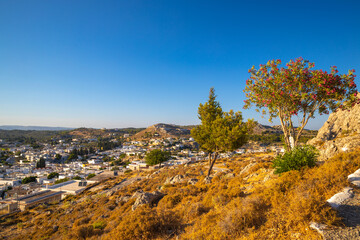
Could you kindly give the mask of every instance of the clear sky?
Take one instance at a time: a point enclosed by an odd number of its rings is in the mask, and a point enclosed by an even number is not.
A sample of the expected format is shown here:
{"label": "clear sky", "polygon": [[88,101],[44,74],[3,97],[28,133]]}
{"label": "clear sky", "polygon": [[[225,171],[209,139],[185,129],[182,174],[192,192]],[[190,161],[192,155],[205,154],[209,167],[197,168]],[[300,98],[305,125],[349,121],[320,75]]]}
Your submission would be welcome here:
{"label": "clear sky", "polygon": [[[242,110],[245,95],[243,91],[249,68],[265,63],[270,59],[281,59],[283,63],[300,56],[315,63],[317,68],[327,69],[335,64],[342,74],[353,68],[360,74],[360,1],[315,1],[250,1],[142,0],[68,0],[0,0],[0,125],[34,125],[47,126],[112,128],[131,127],[145,127],[159,122],[185,125],[198,124],[197,111],[199,103],[207,101],[209,88],[213,86],[224,110],[241,110],[245,118],[253,118],[262,123],[268,122],[253,110]],[[306,126],[312,130],[321,127],[327,117],[318,117]],[[359,76],[355,83],[360,87]]]}

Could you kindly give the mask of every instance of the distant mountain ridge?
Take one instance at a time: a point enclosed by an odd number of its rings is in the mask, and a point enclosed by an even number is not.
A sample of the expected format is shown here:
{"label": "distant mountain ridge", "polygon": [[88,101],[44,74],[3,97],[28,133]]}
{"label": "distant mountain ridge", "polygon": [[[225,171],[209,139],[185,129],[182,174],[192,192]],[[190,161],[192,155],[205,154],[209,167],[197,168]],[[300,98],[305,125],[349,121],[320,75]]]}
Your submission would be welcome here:
{"label": "distant mountain ridge", "polygon": [[28,130],[45,131],[56,131],[71,130],[75,128],[57,127],[39,126],[30,126],[12,125],[2,125],[0,128],[2,130]]}

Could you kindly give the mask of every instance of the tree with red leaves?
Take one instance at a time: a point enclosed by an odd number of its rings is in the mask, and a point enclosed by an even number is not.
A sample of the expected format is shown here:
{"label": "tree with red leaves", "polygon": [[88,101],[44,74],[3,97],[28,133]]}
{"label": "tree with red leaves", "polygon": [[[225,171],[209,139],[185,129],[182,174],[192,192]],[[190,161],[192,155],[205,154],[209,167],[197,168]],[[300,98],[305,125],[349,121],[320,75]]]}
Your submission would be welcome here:
{"label": "tree with red leaves", "polygon": [[[263,109],[262,113],[269,116],[269,120],[271,123],[273,118],[279,117],[284,135],[287,150],[291,150],[292,147],[297,146],[301,135],[310,118],[314,118],[316,111],[321,115],[340,109],[347,109],[359,102],[359,98],[356,97],[357,93],[356,86],[354,82],[356,75],[354,75],[355,70],[349,70],[347,74],[338,74],[337,66],[332,66],[330,72],[313,69],[315,64],[301,58],[298,58],[286,64],[286,67],[280,67],[282,61],[278,60],[268,61],[266,65],[261,65],[258,70],[253,66],[248,72],[252,75],[246,82],[246,86],[244,90],[247,98],[244,108],[247,109],[254,105],[257,111]],[[298,118],[298,128],[294,128],[293,119]],[[291,138],[294,140],[292,145]]]}

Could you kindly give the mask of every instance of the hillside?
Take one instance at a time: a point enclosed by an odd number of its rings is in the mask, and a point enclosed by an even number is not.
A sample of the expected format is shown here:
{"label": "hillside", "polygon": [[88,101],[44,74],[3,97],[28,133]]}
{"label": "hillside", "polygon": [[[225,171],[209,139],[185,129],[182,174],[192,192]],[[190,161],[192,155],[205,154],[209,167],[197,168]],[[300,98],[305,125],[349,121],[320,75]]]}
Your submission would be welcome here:
{"label": "hillside", "polygon": [[164,124],[165,123],[160,123],[151,126],[139,132],[133,136],[133,139],[137,139],[137,140],[141,139],[158,138],[166,138],[170,137],[174,138],[181,137],[189,137],[190,135],[190,130],[176,125]]}
{"label": "hillside", "polygon": [[147,239],[313,239],[322,239],[317,232],[309,229],[309,223],[313,221],[335,226],[341,224],[341,220],[336,213],[325,201],[348,184],[347,175],[360,167],[360,150],[328,160],[324,165],[298,172],[294,171],[279,176],[274,175],[271,166],[272,155],[247,155],[234,159],[222,159],[215,165],[212,184],[204,184],[203,178],[207,168],[207,162],[202,162],[163,169],[151,172],[130,172],[116,178],[108,180],[76,196],[66,198],[59,204],[42,205],[11,216],[0,218],[0,238],[5,239]]}

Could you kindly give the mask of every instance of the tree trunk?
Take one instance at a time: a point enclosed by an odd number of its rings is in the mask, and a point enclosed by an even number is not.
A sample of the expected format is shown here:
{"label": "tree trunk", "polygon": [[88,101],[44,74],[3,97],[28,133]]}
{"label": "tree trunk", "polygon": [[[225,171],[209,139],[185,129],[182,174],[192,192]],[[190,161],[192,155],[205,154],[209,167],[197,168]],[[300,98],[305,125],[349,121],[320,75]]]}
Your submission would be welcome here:
{"label": "tree trunk", "polygon": [[210,173],[211,173],[213,167],[218,155],[218,153],[215,153],[214,156],[213,160],[210,162],[208,173],[206,178],[209,178],[210,177]]}

